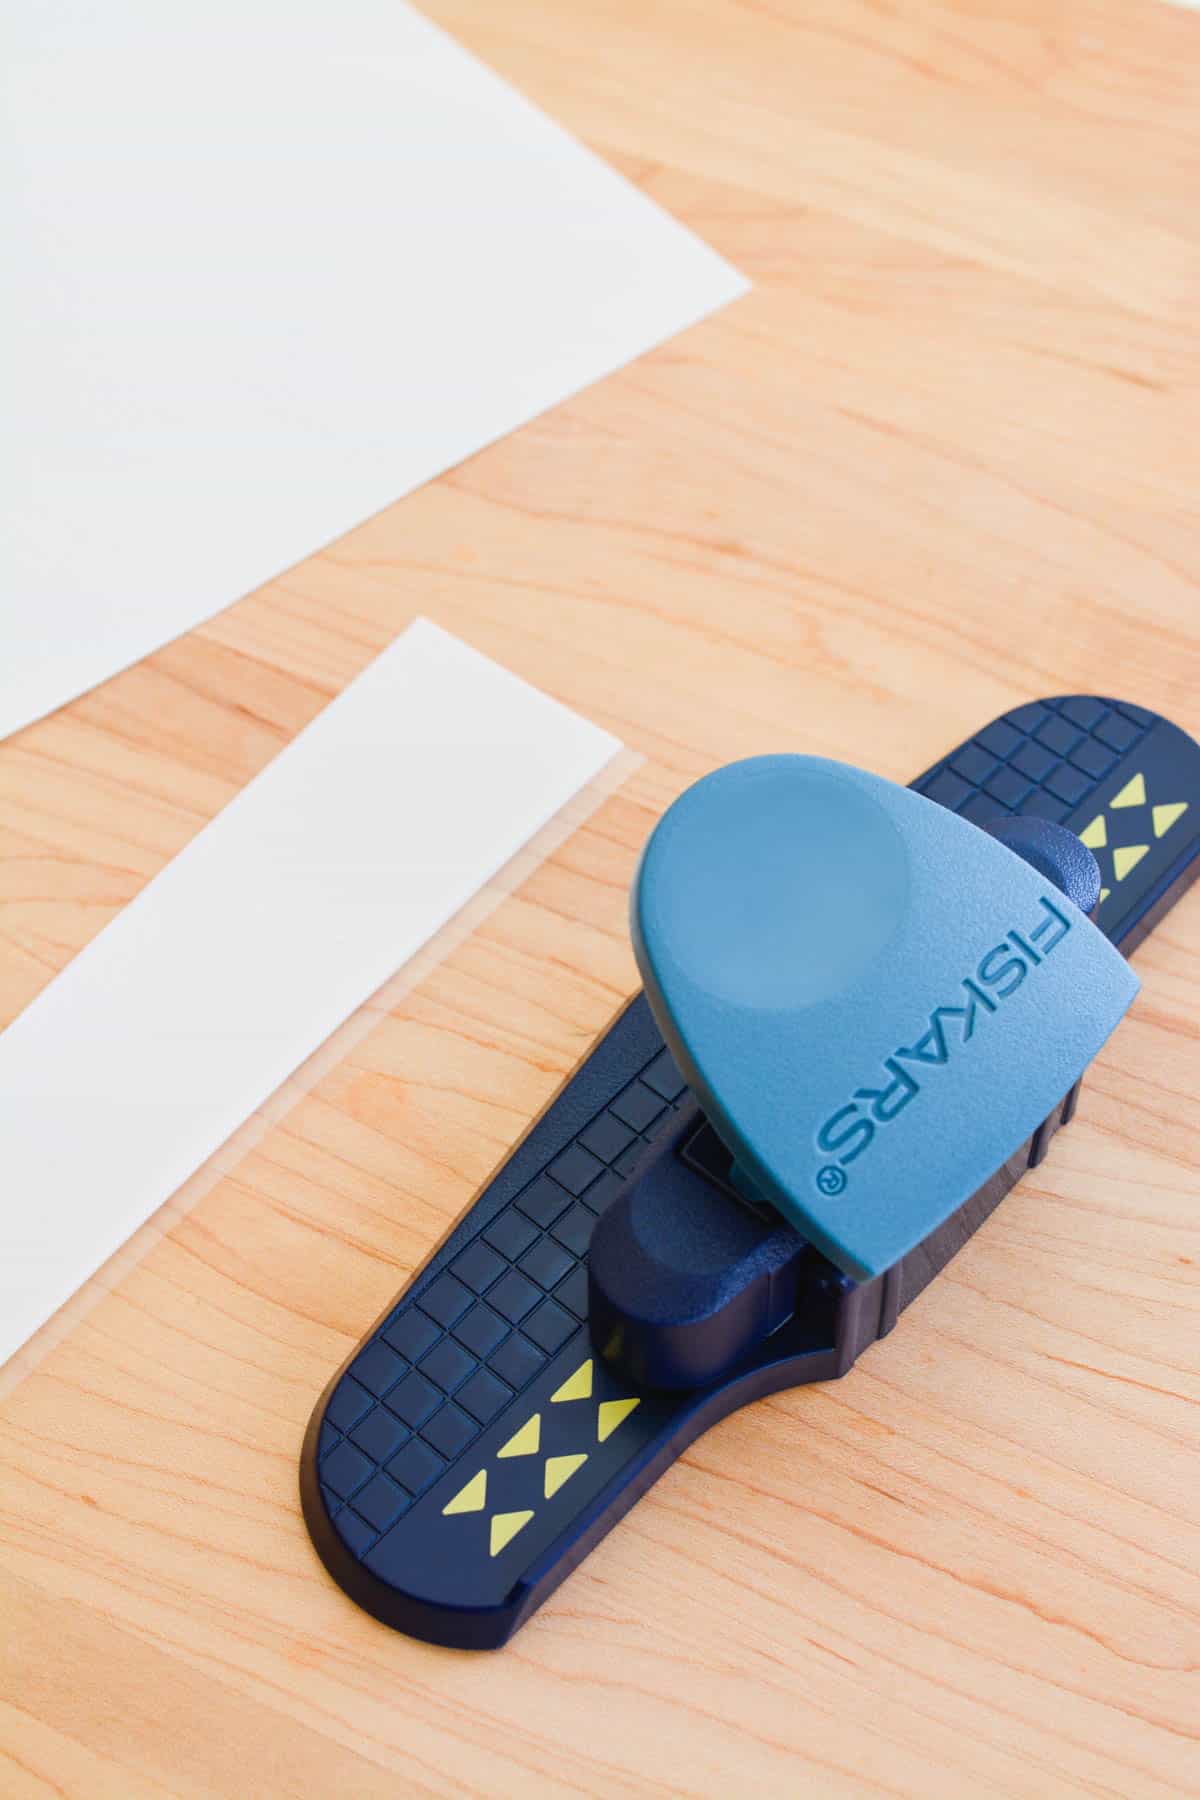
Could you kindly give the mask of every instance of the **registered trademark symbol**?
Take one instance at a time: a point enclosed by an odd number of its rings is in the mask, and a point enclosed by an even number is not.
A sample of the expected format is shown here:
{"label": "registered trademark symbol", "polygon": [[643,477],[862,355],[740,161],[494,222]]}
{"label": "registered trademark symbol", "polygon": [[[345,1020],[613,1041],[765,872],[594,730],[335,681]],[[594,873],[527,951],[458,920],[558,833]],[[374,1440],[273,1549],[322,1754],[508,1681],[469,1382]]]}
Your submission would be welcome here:
{"label": "registered trademark symbol", "polygon": [[816,1178],[816,1184],[822,1194],[831,1197],[841,1194],[848,1186],[848,1178],[842,1168],[835,1164],[827,1164],[820,1169]]}

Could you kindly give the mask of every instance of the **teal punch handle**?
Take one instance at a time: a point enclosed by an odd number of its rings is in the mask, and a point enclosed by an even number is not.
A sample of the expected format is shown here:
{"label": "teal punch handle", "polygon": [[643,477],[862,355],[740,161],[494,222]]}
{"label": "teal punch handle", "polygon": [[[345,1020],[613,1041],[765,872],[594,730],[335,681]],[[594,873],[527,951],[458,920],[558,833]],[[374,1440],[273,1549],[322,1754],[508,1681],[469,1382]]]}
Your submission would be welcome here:
{"label": "teal punch handle", "polygon": [[812,757],[776,754],[732,764],[701,779],[668,809],[645,848],[630,905],[633,942],[651,1010],[683,1076],[733,1158],[735,1184],[770,1205],[847,1274],[865,1280],[893,1265],[962,1205],[1070,1090],[1126,1012],[1140,985],[1126,960],[1046,876],[991,835],[922,796],[860,769]]}

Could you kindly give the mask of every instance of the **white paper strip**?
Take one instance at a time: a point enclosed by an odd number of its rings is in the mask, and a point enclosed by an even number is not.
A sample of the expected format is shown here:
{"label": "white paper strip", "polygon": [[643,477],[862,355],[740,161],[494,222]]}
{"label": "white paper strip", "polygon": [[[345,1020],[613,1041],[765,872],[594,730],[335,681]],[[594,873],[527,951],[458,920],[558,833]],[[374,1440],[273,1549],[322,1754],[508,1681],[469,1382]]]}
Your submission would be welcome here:
{"label": "white paper strip", "polygon": [[424,620],[415,623],[325,710],[68,966],[0,1037],[0,1362],[17,1349],[342,1021],[398,969],[621,748],[610,736]]}
{"label": "white paper strip", "polygon": [[146,0],[21,0],[0,10],[0,331],[5,343],[0,491],[0,737],[139,659],[430,478],[746,290],[746,282],[726,263],[401,0],[211,0],[192,8]]}

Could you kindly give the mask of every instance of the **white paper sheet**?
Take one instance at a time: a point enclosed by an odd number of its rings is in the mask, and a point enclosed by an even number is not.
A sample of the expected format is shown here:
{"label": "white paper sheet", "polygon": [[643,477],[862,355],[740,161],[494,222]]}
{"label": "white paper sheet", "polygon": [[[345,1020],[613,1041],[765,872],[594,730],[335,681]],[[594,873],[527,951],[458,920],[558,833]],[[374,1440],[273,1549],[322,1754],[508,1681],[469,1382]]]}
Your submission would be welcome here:
{"label": "white paper sheet", "polygon": [[0,1359],[1,1363],[173,1193],[330,1033],[402,965],[621,749],[617,740],[424,620],[416,622],[334,701],[87,946],[0,1037]]}
{"label": "white paper sheet", "polygon": [[22,726],[178,635],[423,482],[745,290],[733,269],[401,0],[208,0],[190,9],[149,0],[20,0],[0,10],[0,328],[5,346],[0,467],[0,737]]}

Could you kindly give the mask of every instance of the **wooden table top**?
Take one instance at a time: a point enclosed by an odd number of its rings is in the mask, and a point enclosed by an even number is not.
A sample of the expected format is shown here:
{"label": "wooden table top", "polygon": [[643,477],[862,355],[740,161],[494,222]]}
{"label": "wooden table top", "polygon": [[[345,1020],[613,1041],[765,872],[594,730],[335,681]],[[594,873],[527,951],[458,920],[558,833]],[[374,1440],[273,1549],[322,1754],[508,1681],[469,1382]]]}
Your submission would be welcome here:
{"label": "wooden table top", "polygon": [[729,1419],[682,1458],[502,1654],[470,1657],[408,1641],[357,1611],[318,1566],[298,1514],[295,1464],[304,1423],[324,1381],[635,986],[624,899],[638,848],[669,798],[713,764],[762,749],[831,753],[905,780],[998,711],[1041,693],[1115,690],[1199,732],[1200,16],[1134,0],[818,0],[572,0],[435,0],[436,18],[753,277],[752,295],[426,487],[204,627],[0,747],[0,1021],[7,1021],[418,611],[616,732],[647,759],[624,788],[167,1231],[107,1276],[0,1400],[0,1791],[8,1795],[391,1795],[408,1792],[1161,1795],[1198,1791],[1200,1491],[1196,1460],[1200,891],[1187,898],[1137,957],[1145,992],[1086,1084],[1078,1120],[943,1276],[842,1382],[779,1396]]}

